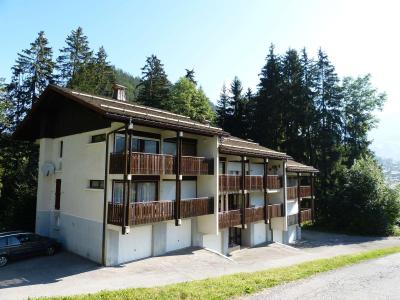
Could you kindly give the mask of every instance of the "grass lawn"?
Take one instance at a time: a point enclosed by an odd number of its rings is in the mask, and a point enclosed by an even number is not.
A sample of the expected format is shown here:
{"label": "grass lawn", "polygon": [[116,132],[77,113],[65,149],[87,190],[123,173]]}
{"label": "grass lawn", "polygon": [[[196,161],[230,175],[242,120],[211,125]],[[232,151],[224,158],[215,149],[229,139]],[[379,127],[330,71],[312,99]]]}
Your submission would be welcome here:
{"label": "grass lawn", "polygon": [[98,293],[83,295],[64,297],[42,298],[40,299],[66,299],[70,300],[114,299],[182,299],[228,299],[239,296],[258,292],[264,289],[273,287],[280,284],[308,277],[319,273],[328,271],[367,260],[377,258],[396,253],[400,253],[400,247],[392,247],[376,250],[372,250],[356,254],[336,256],[332,258],[315,260],[287,267],[277,268],[251,273],[241,273],[208,279],[174,284],[160,287],[146,288],[137,288],[114,291],[103,291]]}

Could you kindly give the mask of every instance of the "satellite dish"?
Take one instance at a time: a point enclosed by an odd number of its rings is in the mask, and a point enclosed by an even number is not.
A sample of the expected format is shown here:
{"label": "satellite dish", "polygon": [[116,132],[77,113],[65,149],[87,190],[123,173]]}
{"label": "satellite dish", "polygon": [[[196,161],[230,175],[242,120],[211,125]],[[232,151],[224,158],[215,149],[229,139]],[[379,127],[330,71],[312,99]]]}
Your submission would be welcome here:
{"label": "satellite dish", "polygon": [[48,176],[53,175],[55,172],[55,167],[54,163],[50,162],[47,162],[42,165],[41,170],[43,174],[43,175]]}

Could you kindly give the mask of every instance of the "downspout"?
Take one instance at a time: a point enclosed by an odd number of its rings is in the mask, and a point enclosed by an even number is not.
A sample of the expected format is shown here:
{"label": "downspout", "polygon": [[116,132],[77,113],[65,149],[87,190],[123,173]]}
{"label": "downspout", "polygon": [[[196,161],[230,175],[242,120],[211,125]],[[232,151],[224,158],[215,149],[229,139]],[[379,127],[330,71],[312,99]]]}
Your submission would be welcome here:
{"label": "downspout", "polygon": [[268,161],[265,157],[264,160],[264,201],[264,218],[265,224],[271,223],[269,221],[269,208],[268,189]]}
{"label": "downspout", "polygon": [[106,266],[106,237],[107,215],[107,202],[108,180],[108,160],[109,154],[108,156],[109,148],[109,137],[116,132],[124,128],[125,126],[118,128],[106,134],[106,141],[105,162],[105,166],[104,187],[104,192],[103,213],[103,220],[102,241],[102,266]]}
{"label": "downspout", "polygon": [[242,188],[242,229],[245,229],[246,219],[245,221],[246,203],[246,183],[245,160],[246,158],[243,156],[241,156],[241,170],[242,174],[241,178]]}
{"label": "downspout", "polygon": [[298,210],[298,224],[301,228],[301,203],[300,190],[301,192],[300,183],[300,174],[301,173],[297,172],[297,190]]}
{"label": "downspout", "polygon": [[311,209],[312,215],[312,223],[315,223],[315,202],[314,188],[315,190],[314,183],[314,173],[311,173],[311,205],[312,211]]}
{"label": "downspout", "polygon": [[284,231],[287,231],[288,229],[287,210],[287,174],[286,170],[287,164],[287,160],[284,160],[283,163],[283,192],[284,202],[283,206],[284,210]]}
{"label": "downspout", "polygon": [[181,138],[183,134],[181,131],[177,131],[176,150],[176,176],[175,181],[176,179],[176,189],[175,193],[176,197],[175,202],[175,209],[174,213],[175,217],[175,226],[180,226],[181,224],[181,183],[183,178],[182,177],[181,171],[182,153],[182,140]]}

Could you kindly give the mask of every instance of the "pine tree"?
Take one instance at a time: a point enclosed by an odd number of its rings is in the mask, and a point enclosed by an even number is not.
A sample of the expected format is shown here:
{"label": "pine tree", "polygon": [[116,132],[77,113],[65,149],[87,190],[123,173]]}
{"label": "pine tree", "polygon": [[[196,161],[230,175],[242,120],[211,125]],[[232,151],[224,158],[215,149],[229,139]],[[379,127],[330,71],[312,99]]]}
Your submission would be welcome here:
{"label": "pine tree", "polygon": [[74,77],[81,67],[84,67],[90,60],[92,56],[92,52],[89,47],[88,37],[84,35],[81,27],[79,27],[75,30],[72,30],[71,34],[65,39],[66,46],[60,49],[60,55],[57,59],[57,69],[59,73],[58,76],[58,82],[60,85],[69,86],[70,81]]}
{"label": "pine tree", "polygon": [[235,77],[231,83],[230,88],[230,95],[228,104],[232,112],[231,117],[227,129],[232,135],[244,138],[248,135],[245,129],[248,126],[245,124],[246,114],[245,107],[246,109],[246,101],[242,94],[243,89],[242,84],[238,77]]}
{"label": "pine tree", "polygon": [[146,59],[146,63],[142,69],[142,75],[140,85],[140,91],[138,97],[138,101],[143,104],[149,106],[158,108],[162,108],[165,102],[169,100],[170,88],[171,85],[164,70],[163,65],[159,59],[154,55],[152,55]]}
{"label": "pine tree", "polygon": [[226,130],[227,130],[227,125],[230,121],[228,120],[231,116],[229,108],[229,97],[227,89],[225,83],[224,83],[220,94],[220,98],[217,103],[216,111],[217,115],[217,125]]}
{"label": "pine tree", "polygon": [[[282,139],[283,129],[281,110],[282,86],[281,60],[274,52],[274,46],[271,44],[265,65],[262,69],[260,75],[260,82],[258,85],[258,92],[255,101],[255,120],[257,127],[252,133],[253,138],[262,145],[275,149],[280,150],[280,146]],[[263,128],[263,130],[256,129],[258,128]]]}
{"label": "pine tree", "polygon": [[197,85],[197,81],[195,79],[195,74],[194,76],[195,72],[194,69],[185,69],[186,73],[185,78],[186,78],[196,85]]}
{"label": "pine tree", "polygon": [[73,89],[79,90],[80,91],[98,95],[109,96],[111,95],[112,88],[112,84],[115,83],[115,76],[113,68],[107,60],[107,55],[104,48],[101,46],[96,54],[90,60],[87,64],[81,66],[70,81],[69,86]]}
{"label": "pine tree", "polygon": [[8,117],[12,126],[12,129],[23,119],[27,112],[37,100],[40,95],[49,84],[54,82],[54,76],[53,71],[55,64],[52,59],[52,49],[48,45],[48,41],[42,30],[38,35],[34,42],[30,44],[30,48],[23,50],[18,55],[16,63],[12,69],[12,78],[9,87],[8,96],[12,106],[9,112]]}

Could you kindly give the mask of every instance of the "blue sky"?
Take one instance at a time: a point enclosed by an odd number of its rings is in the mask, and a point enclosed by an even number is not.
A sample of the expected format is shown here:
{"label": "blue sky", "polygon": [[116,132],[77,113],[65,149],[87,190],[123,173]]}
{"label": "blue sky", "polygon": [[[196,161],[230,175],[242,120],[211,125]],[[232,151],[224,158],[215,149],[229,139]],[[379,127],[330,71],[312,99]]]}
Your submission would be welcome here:
{"label": "blue sky", "polygon": [[40,30],[44,30],[56,56],[71,29],[82,26],[92,48],[104,46],[113,64],[135,75],[139,75],[146,57],[153,53],[161,59],[172,82],[184,74],[184,68],[194,68],[198,81],[213,102],[217,100],[222,84],[229,81],[237,74],[245,87],[255,88],[269,45],[274,43],[278,52],[283,52],[290,47],[299,49],[305,46],[313,57],[320,46],[326,51],[340,76],[355,76],[371,73],[374,85],[380,90],[388,92],[388,101],[383,112],[377,114],[381,121],[379,127],[371,133],[374,150],[381,156],[400,158],[400,134],[398,117],[400,113],[399,92],[395,72],[400,69],[400,63],[396,58],[400,52],[398,37],[400,21],[397,15],[400,7],[395,0],[375,1],[342,0],[330,1],[256,1],[221,1],[94,1],[0,0],[0,35],[2,39],[0,50],[0,77],[10,78],[10,68],[16,59],[16,53],[28,47]]}

